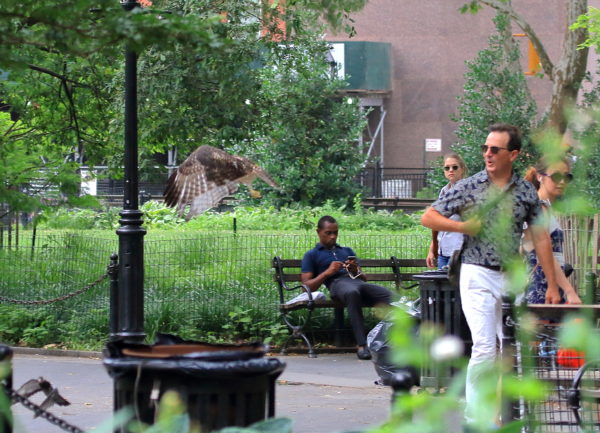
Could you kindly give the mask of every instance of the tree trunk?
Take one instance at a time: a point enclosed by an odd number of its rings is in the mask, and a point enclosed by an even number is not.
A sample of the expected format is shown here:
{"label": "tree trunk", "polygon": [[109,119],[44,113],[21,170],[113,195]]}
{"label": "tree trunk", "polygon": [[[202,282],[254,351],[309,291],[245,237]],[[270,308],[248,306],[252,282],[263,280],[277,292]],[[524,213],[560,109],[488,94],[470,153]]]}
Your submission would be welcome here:
{"label": "tree trunk", "polygon": [[[567,29],[563,40],[561,60],[555,66],[551,79],[553,83],[553,89],[551,103],[548,112],[548,124],[562,134],[566,131],[567,125],[566,109],[576,102],[577,96],[587,69],[588,48],[577,49],[587,39],[587,31],[583,29],[571,30]],[[587,12],[587,0],[568,0],[567,5],[567,25],[574,23],[577,17]]]}
{"label": "tree trunk", "polygon": [[566,116],[566,110],[570,105],[575,103],[587,66],[588,48],[578,49],[579,45],[587,39],[587,29],[570,30],[569,26],[574,23],[577,17],[587,12],[588,6],[588,0],[564,0],[566,4],[566,19],[567,27],[563,39],[561,56],[556,65],[552,62],[542,42],[528,22],[515,10],[510,2],[499,0],[480,0],[480,3],[486,5],[509,15],[512,21],[516,23],[529,38],[539,55],[541,64],[545,74],[553,83],[552,96],[550,106],[545,110],[548,114],[548,126],[554,129],[560,134],[564,133],[567,127],[568,120]]}

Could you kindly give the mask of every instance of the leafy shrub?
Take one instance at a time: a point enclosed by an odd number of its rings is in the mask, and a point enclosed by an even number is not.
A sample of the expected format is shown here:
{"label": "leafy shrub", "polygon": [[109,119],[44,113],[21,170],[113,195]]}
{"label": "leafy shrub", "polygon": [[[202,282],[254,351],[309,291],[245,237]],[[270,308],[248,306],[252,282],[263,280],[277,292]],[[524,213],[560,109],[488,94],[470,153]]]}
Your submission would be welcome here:
{"label": "leafy shrub", "polygon": [[324,215],[330,215],[337,219],[342,230],[347,231],[385,231],[402,230],[421,225],[414,214],[407,214],[400,210],[393,211],[393,212],[369,209],[352,212],[344,206],[337,207],[331,202],[326,202],[323,206],[317,207],[285,207],[278,209],[272,206],[266,207],[257,207],[241,206],[232,211],[220,213],[210,211],[196,217],[180,228],[184,230],[233,230],[234,218],[237,230],[254,230],[277,231],[300,230],[314,230],[319,218]]}
{"label": "leafy shrub", "polygon": [[9,344],[39,347],[47,344],[56,342],[57,333],[56,318],[49,313],[45,313],[41,311],[32,311],[17,307],[0,305],[0,341]]}
{"label": "leafy shrub", "polygon": [[178,216],[176,209],[168,207],[161,202],[149,200],[140,207],[144,214],[143,218],[145,226],[150,228],[170,228],[179,226],[186,222],[184,219]]}
{"label": "leafy shrub", "polygon": [[102,210],[57,208],[45,211],[39,220],[39,227],[43,228],[56,229],[87,230],[94,229],[116,229],[119,225],[118,221],[120,209],[108,207]]}
{"label": "leafy shrub", "polygon": [[[416,227],[420,227],[419,214],[405,214],[402,210],[391,211],[364,209],[360,206],[360,194],[354,198],[354,210],[345,206],[335,206],[333,201],[327,201],[323,206],[313,207],[292,206],[279,208],[272,206],[238,206],[231,211],[224,212],[208,211],[187,222],[178,216],[175,209],[166,207],[162,202],[149,201],[140,207],[143,212],[144,227],[155,229],[170,229],[202,231],[234,230],[234,223],[237,230],[285,231],[294,230],[313,230],[318,219],[324,215],[330,215],[338,220],[341,228],[345,231],[397,231]],[[45,215],[39,227],[53,229],[87,230],[98,229],[115,229],[119,227],[119,208],[108,208],[100,212],[88,209],[60,209]]]}

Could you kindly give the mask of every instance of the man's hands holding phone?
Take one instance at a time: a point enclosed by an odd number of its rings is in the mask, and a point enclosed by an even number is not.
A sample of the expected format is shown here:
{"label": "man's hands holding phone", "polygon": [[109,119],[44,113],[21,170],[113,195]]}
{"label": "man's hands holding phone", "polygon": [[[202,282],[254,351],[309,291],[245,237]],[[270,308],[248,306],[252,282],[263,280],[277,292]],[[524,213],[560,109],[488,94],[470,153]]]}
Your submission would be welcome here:
{"label": "man's hands holding phone", "polygon": [[344,262],[344,266],[348,271],[350,274],[355,275],[359,273],[359,270],[357,261],[356,256],[348,256],[347,260]]}

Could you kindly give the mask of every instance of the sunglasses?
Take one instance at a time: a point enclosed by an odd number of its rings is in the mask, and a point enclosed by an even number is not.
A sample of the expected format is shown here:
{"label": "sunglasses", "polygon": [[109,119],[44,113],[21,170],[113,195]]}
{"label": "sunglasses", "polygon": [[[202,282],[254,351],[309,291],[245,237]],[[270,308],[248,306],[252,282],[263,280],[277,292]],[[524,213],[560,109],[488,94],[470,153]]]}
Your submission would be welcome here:
{"label": "sunglasses", "polygon": [[450,166],[445,166],[443,167],[444,171],[451,171],[449,170],[457,171],[460,167],[457,165],[452,165]]}
{"label": "sunglasses", "polygon": [[492,154],[499,154],[497,153],[501,150],[505,150],[510,151],[510,150],[511,149],[494,146],[481,145],[480,147],[482,152],[482,153],[486,153],[488,149],[488,147]]}
{"label": "sunglasses", "polygon": [[545,173],[540,173],[544,176],[550,177],[554,183],[559,184],[562,180],[566,183],[570,183],[573,179],[573,175],[570,173],[566,173],[564,174],[560,172],[556,172],[549,175]]}

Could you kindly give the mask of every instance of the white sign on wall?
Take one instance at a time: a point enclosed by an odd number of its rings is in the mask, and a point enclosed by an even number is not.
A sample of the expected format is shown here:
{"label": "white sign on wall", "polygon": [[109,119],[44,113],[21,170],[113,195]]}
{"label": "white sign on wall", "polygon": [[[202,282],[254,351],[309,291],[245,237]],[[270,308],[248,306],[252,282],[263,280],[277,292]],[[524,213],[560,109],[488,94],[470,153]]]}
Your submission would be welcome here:
{"label": "white sign on wall", "polygon": [[425,151],[428,152],[441,152],[442,150],[442,140],[438,138],[426,138],[425,141]]}

